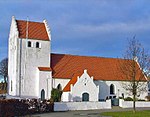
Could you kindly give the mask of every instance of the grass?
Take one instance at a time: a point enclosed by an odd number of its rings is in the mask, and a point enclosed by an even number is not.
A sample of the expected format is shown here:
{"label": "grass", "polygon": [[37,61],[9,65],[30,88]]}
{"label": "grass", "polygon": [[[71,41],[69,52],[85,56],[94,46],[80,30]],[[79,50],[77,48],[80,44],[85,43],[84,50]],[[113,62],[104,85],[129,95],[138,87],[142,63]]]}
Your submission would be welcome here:
{"label": "grass", "polygon": [[100,114],[104,116],[118,117],[150,117],[150,110],[146,110],[144,111],[136,111],[136,113],[133,113],[133,111],[117,112],[106,112]]}

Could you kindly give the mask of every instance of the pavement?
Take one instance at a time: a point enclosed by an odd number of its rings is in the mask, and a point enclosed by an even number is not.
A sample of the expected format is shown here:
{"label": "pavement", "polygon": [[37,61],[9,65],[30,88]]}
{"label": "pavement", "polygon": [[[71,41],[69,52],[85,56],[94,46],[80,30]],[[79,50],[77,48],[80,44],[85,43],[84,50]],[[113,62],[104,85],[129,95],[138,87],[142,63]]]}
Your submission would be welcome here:
{"label": "pavement", "polygon": [[[53,112],[49,113],[41,114],[32,115],[32,117],[107,117],[105,116],[100,115],[100,113],[105,112],[110,112],[125,111],[132,111],[132,108],[125,108],[125,109],[118,107],[113,107],[112,109],[108,109],[94,110],[89,110],[75,111],[60,112]],[[140,111],[141,110],[150,110],[150,108],[137,108],[135,109]]]}

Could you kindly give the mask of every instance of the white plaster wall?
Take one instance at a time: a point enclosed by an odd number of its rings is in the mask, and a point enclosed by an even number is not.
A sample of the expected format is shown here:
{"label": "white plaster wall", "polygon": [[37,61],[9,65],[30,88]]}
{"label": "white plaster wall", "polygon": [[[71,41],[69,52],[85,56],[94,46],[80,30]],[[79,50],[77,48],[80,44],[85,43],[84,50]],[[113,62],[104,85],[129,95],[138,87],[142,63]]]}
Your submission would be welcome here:
{"label": "white plaster wall", "polygon": [[[133,106],[133,101],[124,101],[123,99],[119,99],[119,106],[123,108],[132,108]],[[142,101],[136,101],[135,106],[138,107],[150,107],[150,102]]]}
{"label": "white plaster wall", "polygon": [[70,92],[63,92],[61,97],[61,101],[64,102],[69,102],[67,101],[71,100],[71,99],[70,95],[71,97]]}
{"label": "white plaster wall", "polygon": [[53,87],[56,88],[57,88],[58,84],[61,84],[62,88],[63,90],[64,88],[68,83],[70,80],[71,79],[67,79],[57,78],[53,78]]}
{"label": "white plaster wall", "polygon": [[44,89],[45,93],[45,97],[46,99],[50,99],[52,87],[52,83],[51,80],[52,82],[51,72],[49,71],[39,71],[39,84],[37,88],[35,88],[39,90],[37,91],[38,93],[38,98],[41,98],[41,90]]}
{"label": "white plaster wall", "polygon": [[71,101],[82,101],[82,94],[84,93],[88,93],[89,95],[89,101],[98,101],[99,87],[95,85],[93,81],[93,77],[90,77],[85,69],[84,72],[80,78],[79,77],[77,81],[74,85],[73,87],[71,84],[71,90],[72,100],[68,100]]}
{"label": "white plaster wall", "polygon": [[[17,28],[16,22],[14,17],[12,17],[12,21],[11,23],[9,36],[8,49],[8,91],[9,95],[17,95],[18,89],[18,84],[15,82],[18,82],[18,78],[17,74],[18,70],[17,68],[18,56],[17,57],[18,49],[18,33],[19,35]],[[12,92],[11,89],[11,80],[12,82]]]}
{"label": "white plaster wall", "polygon": [[[21,84],[21,96],[24,97],[24,96],[29,97],[38,97],[38,93],[37,88],[39,84],[39,81],[36,79],[39,78],[37,71],[37,68],[40,67],[50,67],[50,47],[51,49],[50,41],[46,41],[30,39],[19,39],[18,36],[19,35],[15,18],[13,16],[12,20],[9,37],[9,50],[8,54],[9,60],[8,69],[9,85],[9,94],[15,96],[19,96],[19,84]],[[46,29],[51,41],[50,30],[47,23],[44,22],[46,27]],[[27,41],[31,41],[33,46],[31,47],[27,47]],[[41,46],[41,48],[36,48],[35,46],[36,42],[39,42]],[[11,91],[11,79],[13,82],[13,91]],[[20,77],[20,65],[21,67],[21,78]],[[22,83],[19,83],[19,79],[21,79],[21,82]],[[20,53],[20,49],[21,51],[22,54],[21,54]],[[21,56],[21,59],[20,58],[20,54]],[[21,60],[21,64],[20,61],[20,59]]]}
{"label": "white plaster wall", "polygon": [[[21,94],[22,96],[26,96],[37,97],[37,87],[39,82],[37,80],[37,75],[36,71],[38,67],[50,67],[50,43],[49,41],[45,41],[29,39],[22,39],[22,55],[21,60],[22,58],[21,65],[21,72],[22,76],[21,87]],[[27,47],[27,43],[28,41],[32,41],[31,42],[33,46],[34,47]],[[41,48],[36,48],[35,44],[37,43],[35,42],[39,42],[41,44]]]}
{"label": "white plaster wall", "polygon": [[[98,80],[100,81],[95,81],[94,80],[95,84],[99,85],[99,93],[100,91],[99,95],[99,99],[104,99],[105,100],[107,96],[114,96],[115,95],[117,97],[122,97],[122,93],[124,93],[124,97],[132,97],[132,95],[127,92],[122,86],[122,81],[104,81]],[[110,85],[113,84],[115,88],[115,94],[114,95],[110,95]],[[141,99],[145,99],[145,96],[149,95],[146,93],[148,92],[144,92],[139,95],[141,96],[137,98]],[[147,83],[145,83],[146,88],[147,87]]]}
{"label": "white plaster wall", "polygon": [[54,105],[54,111],[62,111],[77,110],[91,110],[95,109],[93,110],[98,109],[111,109],[111,100],[107,100],[106,102],[55,102]]}

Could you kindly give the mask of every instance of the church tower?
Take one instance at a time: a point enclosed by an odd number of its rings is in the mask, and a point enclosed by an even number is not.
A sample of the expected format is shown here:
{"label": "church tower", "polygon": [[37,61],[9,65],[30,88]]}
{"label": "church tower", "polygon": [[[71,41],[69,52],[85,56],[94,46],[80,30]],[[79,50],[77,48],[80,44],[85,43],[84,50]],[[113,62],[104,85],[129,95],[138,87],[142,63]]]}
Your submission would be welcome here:
{"label": "church tower", "polygon": [[51,38],[50,29],[46,20],[42,22],[36,22],[20,20],[16,20],[14,16],[13,15],[10,29],[9,40],[9,46],[8,59],[9,57],[8,64],[8,71],[9,87],[9,91],[8,89],[9,95],[23,97],[36,98],[40,98],[44,99],[46,98],[50,98],[50,93],[52,85],[51,86],[52,80],[52,78],[50,64],[50,58]]}

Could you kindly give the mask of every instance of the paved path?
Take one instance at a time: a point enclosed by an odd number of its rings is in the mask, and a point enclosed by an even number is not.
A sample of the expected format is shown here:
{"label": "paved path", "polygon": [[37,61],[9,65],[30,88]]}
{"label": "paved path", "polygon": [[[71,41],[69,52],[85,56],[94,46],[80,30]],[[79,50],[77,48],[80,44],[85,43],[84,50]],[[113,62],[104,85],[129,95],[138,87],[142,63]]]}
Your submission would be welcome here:
{"label": "paved path", "polygon": [[[60,112],[54,112],[50,113],[42,114],[33,115],[33,117],[103,117],[105,116],[101,116],[100,113],[104,112],[108,112],[121,111],[128,111],[133,109],[131,108],[125,109],[117,107],[115,107],[111,109],[105,109],[97,110],[93,110],[79,111],[74,111]],[[137,110],[150,110],[150,108],[137,108]]]}

